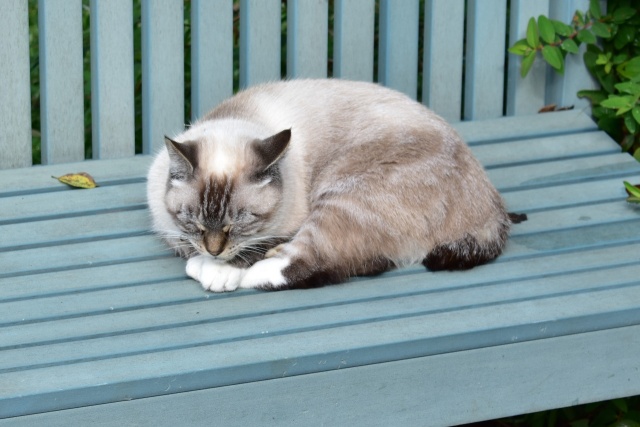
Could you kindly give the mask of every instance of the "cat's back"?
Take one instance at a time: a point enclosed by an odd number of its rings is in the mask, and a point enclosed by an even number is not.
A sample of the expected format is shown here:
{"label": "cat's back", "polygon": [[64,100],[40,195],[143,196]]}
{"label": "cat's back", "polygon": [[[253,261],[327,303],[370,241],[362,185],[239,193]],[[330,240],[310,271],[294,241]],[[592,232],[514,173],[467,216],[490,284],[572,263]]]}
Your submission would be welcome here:
{"label": "cat's back", "polygon": [[290,127],[305,128],[321,128],[327,131],[342,127],[347,128],[359,127],[365,124],[369,126],[385,123],[417,123],[414,121],[441,121],[438,117],[425,107],[401,93],[373,83],[333,79],[300,79],[262,84],[245,90],[225,101],[206,116],[205,120],[221,118],[241,118],[260,122],[276,129]]}

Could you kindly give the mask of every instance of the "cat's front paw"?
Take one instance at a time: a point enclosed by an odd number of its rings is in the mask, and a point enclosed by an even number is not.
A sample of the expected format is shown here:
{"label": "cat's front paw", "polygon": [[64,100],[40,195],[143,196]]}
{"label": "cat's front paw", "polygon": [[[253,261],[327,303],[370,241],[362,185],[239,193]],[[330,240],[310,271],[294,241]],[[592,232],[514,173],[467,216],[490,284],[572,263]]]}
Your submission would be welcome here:
{"label": "cat's front paw", "polygon": [[202,287],[206,290],[214,292],[224,292],[236,290],[240,284],[246,270],[232,266],[222,261],[205,256],[199,255],[188,259],[186,267],[186,271],[187,275],[201,283]]}
{"label": "cat's front paw", "polygon": [[275,256],[258,262],[248,269],[242,278],[240,286],[244,288],[278,289],[286,286],[288,282],[283,272],[291,263],[289,258]]}

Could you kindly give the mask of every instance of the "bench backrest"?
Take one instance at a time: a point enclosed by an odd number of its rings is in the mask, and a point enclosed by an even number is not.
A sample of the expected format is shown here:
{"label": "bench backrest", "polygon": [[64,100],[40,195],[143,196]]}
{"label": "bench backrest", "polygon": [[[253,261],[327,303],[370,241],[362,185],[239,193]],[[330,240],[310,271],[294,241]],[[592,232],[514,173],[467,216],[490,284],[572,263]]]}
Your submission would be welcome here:
{"label": "bench backrest", "polygon": [[[420,100],[451,121],[473,120],[534,113],[545,104],[586,106],[575,97],[577,90],[594,86],[578,57],[570,59],[564,76],[554,75],[540,61],[524,81],[519,75],[520,58],[506,55],[506,46],[523,37],[529,17],[545,14],[568,23],[575,9],[588,9],[588,0],[511,0],[509,10],[504,0],[286,0],[140,0],[90,0],[12,0],[3,0],[0,12],[0,169],[28,166],[32,163],[32,132],[40,132],[43,165],[84,160],[85,156],[85,114],[91,114],[92,158],[100,159],[135,156],[135,124],[136,58],[141,56],[142,126],[142,153],[151,153],[162,144],[164,134],[175,134],[191,121],[234,92],[234,73],[239,74],[239,88],[281,78],[328,77],[377,81]],[[37,7],[39,37],[30,43],[38,43],[39,62],[30,64],[29,8]],[[40,67],[39,104],[32,103],[30,67]],[[90,8],[90,42],[83,47],[83,6]],[[185,33],[191,38],[190,66],[185,71]],[[40,108],[41,129],[32,129],[32,108]],[[141,25],[141,46],[134,41],[134,25]],[[84,75],[83,64],[90,52],[90,77]],[[192,117],[185,117],[185,98],[190,99]],[[234,66],[234,36],[239,34],[239,45]],[[190,10],[189,28],[185,28],[185,4]],[[84,85],[90,85],[90,100],[85,99]],[[191,91],[185,94],[185,82],[190,83]]]}

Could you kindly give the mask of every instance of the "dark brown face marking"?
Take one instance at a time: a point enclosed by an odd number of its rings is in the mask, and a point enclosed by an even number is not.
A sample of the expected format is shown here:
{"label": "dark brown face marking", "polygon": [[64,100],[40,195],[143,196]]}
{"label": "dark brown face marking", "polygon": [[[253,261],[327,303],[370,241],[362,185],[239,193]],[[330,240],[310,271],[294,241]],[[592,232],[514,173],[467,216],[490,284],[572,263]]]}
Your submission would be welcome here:
{"label": "dark brown face marking", "polygon": [[220,178],[212,176],[205,181],[200,194],[201,205],[202,209],[201,213],[203,218],[204,225],[210,230],[216,232],[221,230],[225,225],[225,218],[230,217],[228,210],[233,189],[233,181],[227,177]]}

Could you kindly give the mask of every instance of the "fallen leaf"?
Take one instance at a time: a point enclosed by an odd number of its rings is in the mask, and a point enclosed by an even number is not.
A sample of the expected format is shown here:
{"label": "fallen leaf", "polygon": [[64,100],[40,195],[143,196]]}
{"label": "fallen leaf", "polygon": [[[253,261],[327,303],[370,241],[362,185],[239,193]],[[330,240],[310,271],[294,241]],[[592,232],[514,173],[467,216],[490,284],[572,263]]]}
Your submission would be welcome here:
{"label": "fallen leaf", "polygon": [[561,111],[571,110],[575,107],[573,105],[567,106],[559,107],[555,104],[551,104],[544,106],[537,112],[539,113],[543,113]]}
{"label": "fallen leaf", "polygon": [[58,177],[52,176],[52,178],[56,179],[62,183],[66,184],[73,187],[80,188],[89,189],[94,188],[98,186],[95,181],[91,175],[85,172],[80,172],[78,173],[68,174]]}
{"label": "fallen leaf", "polygon": [[556,104],[550,104],[545,106],[544,106],[537,112],[540,113],[552,112],[556,110],[557,106]]}

